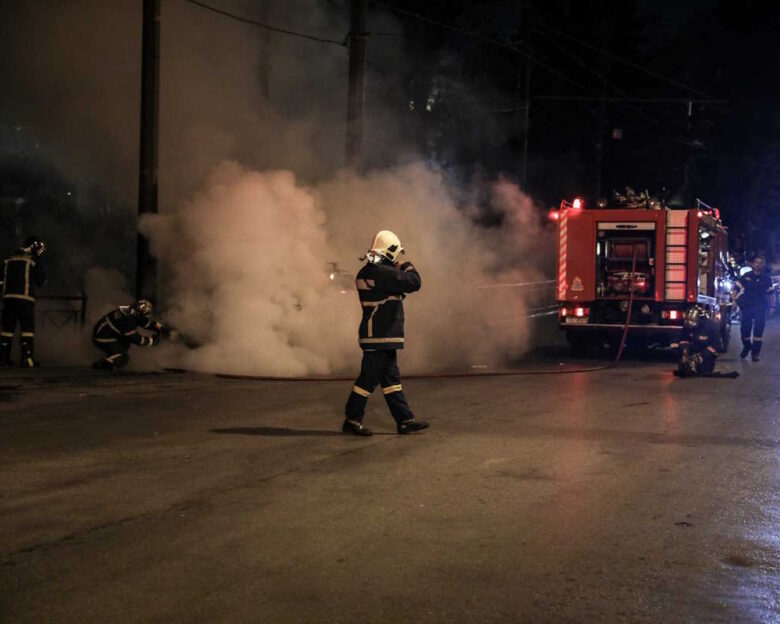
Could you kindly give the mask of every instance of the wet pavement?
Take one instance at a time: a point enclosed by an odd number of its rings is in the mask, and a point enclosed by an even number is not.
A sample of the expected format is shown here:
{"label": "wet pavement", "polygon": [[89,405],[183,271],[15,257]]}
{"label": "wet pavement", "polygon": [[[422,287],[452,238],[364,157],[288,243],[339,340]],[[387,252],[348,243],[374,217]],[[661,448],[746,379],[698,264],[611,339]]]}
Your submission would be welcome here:
{"label": "wet pavement", "polygon": [[[613,370],[579,374],[408,380],[404,387],[416,412],[433,424],[424,435],[397,436],[379,393],[372,400],[367,422],[379,434],[365,440],[338,434],[348,382],[262,382],[183,373],[101,376],[87,370],[4,371],[0,380],[0,622],[780,622],[780,328],[770,324],[761,363],[739,362],[736,343],[720,367],[742,372],[738,380],[676,380],[669,361],[632,359]],[[547,357],[538,368],[558,366]],[[592,363],[564,361],[564,368]]]}

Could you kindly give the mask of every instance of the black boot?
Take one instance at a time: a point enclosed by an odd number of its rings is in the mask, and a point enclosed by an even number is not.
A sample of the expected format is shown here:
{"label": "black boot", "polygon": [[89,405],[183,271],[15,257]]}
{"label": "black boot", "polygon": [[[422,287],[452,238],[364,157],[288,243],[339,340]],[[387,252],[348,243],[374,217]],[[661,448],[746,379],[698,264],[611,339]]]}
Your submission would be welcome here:
{"label": "black boot", "polygon": [[10,342],[5,342],[0,343],[0,367],[7,367],[14,366],[10,358],[11,344]]}
{"label": "black boot", "polygon": [[92,368],[98,370],[106,370],[113,373],[115,371],[116,367],[113,362],[105,358],[100,358],[102,359],[96,361],[92,363]]}
{"label": "black boot", "polygon": [[421,431],[428,428],[430,426],[428,422],[424,421],[409,420],[402,422],[397,425],[397,430],[398,434],[407,434]]}
{"label": "black boot", "polygon": [[40,363],[33,358],[33,344],[31,340],[26,340],[21,346],[22,354],[19,366],[22,368],[35,368],[40,367]]}
{"label": "black boot", "polygon": [[373,432],[369,429],[363,426],[362,423],[348,418],[346,418],[342,426],[342,433],[350,433],[354,435],[366,437],[373,435]]}
{"label": "black boot", "polygon": [[747,356],[751,351],[751,345],[748,343],[743,345],[743,349],[740,353],[740,358],[743,359],[747,357]]}
{"label": "black boot", "polygon": [[40,362],[34,359],[31,354],[23,354],[22,358],[19,365],[20,368],[40,368]]}

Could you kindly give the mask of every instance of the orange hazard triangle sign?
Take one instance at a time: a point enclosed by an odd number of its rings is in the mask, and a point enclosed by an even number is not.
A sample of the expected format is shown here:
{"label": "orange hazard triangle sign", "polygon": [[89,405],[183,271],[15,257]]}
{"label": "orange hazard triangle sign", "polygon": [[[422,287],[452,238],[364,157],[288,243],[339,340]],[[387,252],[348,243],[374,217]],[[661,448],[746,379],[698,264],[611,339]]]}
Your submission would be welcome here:
{"label": "orange hazard triangle sign", "polygon": [[574,291],[582,291],[583,289],[583,285],[581,279],[582,278],[576,277],[575,278],[572,283],[571,290]]}

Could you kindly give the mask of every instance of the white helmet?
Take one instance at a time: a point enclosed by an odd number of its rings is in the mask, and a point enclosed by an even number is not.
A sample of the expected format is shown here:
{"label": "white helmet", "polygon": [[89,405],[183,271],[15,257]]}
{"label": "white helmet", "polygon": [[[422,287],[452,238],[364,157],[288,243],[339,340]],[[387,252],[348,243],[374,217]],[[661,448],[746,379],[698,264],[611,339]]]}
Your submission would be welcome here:
{"label": "white helmet", "polygon": [[383,230],[377,233],[369,251],[369,258],[378,256],[395,263],[399,255],[405,252],[397,235],[390,231]]}

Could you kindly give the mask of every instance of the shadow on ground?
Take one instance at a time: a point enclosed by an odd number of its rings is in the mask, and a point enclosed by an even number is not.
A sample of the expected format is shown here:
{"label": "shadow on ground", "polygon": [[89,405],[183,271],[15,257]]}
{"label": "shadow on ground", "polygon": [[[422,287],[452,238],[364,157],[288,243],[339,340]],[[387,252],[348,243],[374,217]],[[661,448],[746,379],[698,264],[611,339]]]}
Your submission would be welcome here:
{"label": "shadow on ground", "polygon": [[[294,429],[280,427],[232,427],[228,428],[219,428],[210,430],[212,433],[225,434],[277,437],[296,437],[339,436],[347,438],[357,437],[348,435],[338,430]],[[372,435],[396,435],[396,432],[388,432],[374,431]]]}
{"label": "shadow on ground", "polygon": [[232,427],[228,428],[219,428],[209,430],[213,433],[224,434],[247,435],[277,437],[299,437],[322,436],[340,436],[344,435],[340,431],[328,430],[300,429],[293,429],[281,427]]}

